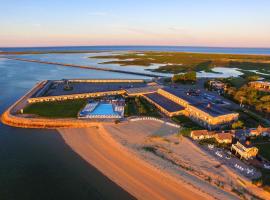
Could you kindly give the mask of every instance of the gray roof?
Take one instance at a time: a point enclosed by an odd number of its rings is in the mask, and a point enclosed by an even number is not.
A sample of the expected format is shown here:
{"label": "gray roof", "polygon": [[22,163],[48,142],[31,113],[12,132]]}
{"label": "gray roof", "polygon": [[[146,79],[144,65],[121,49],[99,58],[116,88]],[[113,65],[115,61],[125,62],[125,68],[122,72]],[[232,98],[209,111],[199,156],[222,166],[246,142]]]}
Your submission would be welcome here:
{"label": "gray roof", "polygon": [[201,103],[200,105],[200,103],[195,105],[194,106],[214,117],[216,117],[228,114],[235,113],[231,111],[224,108],[220,106],[217,106],[213,104],[205,103]]}
{"label": "gray roof", "polygon": [[152,93],[148,94],[145,94],[146,98],[147,97],[166,110],[170,112],[175,112],[179,111],[184,110],[184,109],[185,108],[180,105],[161,95],[157,93]]}
{"label": "gray roof", "polygon": [[187,95],[185,90],[182,89],[168,88],[169,87],[162,89],[186,101],[191,105],[201,110],[214,117],[220,116],[232,113],[235,113],[219,105],[213,104],[210,100],[206,99],[201,95],[197,96]]}
{"label": "gray roof", "polygon": [[163,87],[159,85],[154,85],[156,86],[150,86],[142,87],[132,88],[126,89],[127,93],[130,94],[144,93],[155,92],[159,89]]}
{"label": "gray roof", "polygon": [[64,90],[65,83],[61,82],[53,82],[52,85],[42,96],[55,96],[62,95],[81,94],[86,93],[103,92],[119,90],[133,88],[141,87],[145,87],[147,83],[130,83],[126,82],[110,83],[101,83],[81,82],[70,82],[69,84],[74,89],[70,90]]}

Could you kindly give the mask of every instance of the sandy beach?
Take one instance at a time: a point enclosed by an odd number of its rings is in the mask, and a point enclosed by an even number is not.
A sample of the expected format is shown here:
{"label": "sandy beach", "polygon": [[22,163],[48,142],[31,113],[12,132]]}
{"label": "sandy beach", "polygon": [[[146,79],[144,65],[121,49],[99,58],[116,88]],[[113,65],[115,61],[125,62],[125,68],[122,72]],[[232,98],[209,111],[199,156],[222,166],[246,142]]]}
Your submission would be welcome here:
{"label": "sandy beach", "polygon": [[95,128],[73,129],[60,129],[58,130],[64,139],[66,143],[84,159],[99,170],[105,175],[135,197],[139,199],[183,199],[187,200],[192,199],[211,199],[211,197],[197,190],[163,172],[153,167],[146,162],[138,158],[128,151],[114,140],[102,126],[97,129]]}

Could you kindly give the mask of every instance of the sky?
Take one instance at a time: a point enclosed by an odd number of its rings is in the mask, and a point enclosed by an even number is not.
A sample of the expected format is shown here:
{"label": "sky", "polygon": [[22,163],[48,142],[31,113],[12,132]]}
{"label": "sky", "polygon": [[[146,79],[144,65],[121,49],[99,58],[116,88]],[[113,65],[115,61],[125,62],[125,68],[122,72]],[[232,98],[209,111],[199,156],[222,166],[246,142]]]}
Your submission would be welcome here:
{"label": "sky", "polygon": [[162,45],[185,46],[206,46],[229,47],[270,47],[270,0],[7,0],[0,0],[0,47],[35,46],[76,46],[99,45]]}

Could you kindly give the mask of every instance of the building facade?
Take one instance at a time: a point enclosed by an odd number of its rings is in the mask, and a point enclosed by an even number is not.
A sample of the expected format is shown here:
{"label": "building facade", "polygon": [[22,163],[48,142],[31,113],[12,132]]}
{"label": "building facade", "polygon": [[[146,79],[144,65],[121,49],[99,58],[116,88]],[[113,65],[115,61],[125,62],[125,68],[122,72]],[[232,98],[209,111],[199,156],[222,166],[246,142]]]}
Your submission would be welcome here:
{"label": "building facade", "polygon": [[[186,112],[182,112],[192,120],[204,127],[210,130],[223,128],[228,126],[234,122],[238,120],[238,118],[239,114],[234,112],[229,112],[229,111],[217,106],[213,105],[211,105],[208,103],[193,102],[193,101],[191,97],[187,98],[186,99],[185,94],[178,95],[170,92],[170,91],[163,89],[159,89],[157,92],[167,98],[184,107]],[[194,99],[196,99],[196,97],[193,98]]]}
{"label": "building facade", "polygon": [[259,150],[258,149],[258,148],[250,146],[247,144],[240,143],[238,140],[236,144],[232,144],[231,149],[233,151],[235,151],[236,156],[237,154],[240,155],[241,160],[243,158],[247,160],[251,158],[256,156],[257,155]]}
{"label": "building facade", "polygon": [[270,82],[264,81],[253,81],[249,83],[249,86],[261,91],[270,92]]}

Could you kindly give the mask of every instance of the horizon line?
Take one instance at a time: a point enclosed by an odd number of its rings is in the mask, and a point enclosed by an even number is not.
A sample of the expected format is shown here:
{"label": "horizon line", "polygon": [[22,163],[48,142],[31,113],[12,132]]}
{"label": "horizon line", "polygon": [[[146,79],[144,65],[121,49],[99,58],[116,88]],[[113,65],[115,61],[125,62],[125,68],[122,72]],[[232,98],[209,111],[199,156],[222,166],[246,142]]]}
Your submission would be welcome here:
{"label": "horizon line", "polygon": [[29,45],[23,46],[5,46],[1,47],[0,45],[0,48],[40,48],[65,47],[188,47],[205,48],[224,48],[231,49],[229,48],[242,49],[270,49],[270,45],[269,47],[258,47],[260,46],[248,47],[230,46],[215,46],[197,45],[175,45],[160,45],[156,44],[158,45],[59,45],[53,46],[55,45],[43,46],[44,45],[38,46],[27,46]]}

